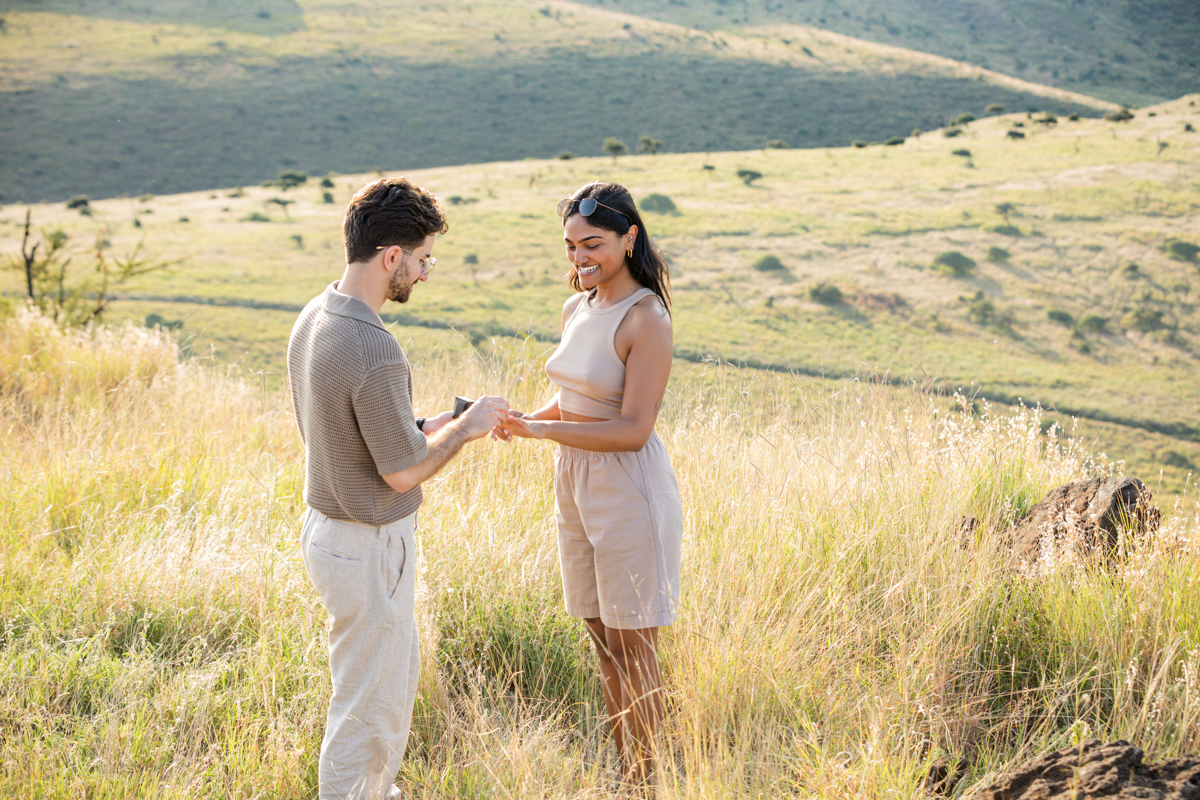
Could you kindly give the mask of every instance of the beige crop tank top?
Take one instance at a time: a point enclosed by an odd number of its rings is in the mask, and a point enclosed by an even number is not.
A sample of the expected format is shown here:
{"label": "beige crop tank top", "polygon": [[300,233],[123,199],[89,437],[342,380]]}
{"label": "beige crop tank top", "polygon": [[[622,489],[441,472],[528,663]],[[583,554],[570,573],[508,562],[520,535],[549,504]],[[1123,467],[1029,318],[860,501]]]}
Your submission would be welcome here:
{"label": "beige crop tank top", "polygon": [[551,381],[560,387],[559,408],[568,412],[601,419],[615,419],[620,417],[625,381],[625,365],[618,356],[615,346],[615,333],[630,308],[644,297],[655,294],[650,288],[641,288],[622,301],[606,308],[594,308],[587,295],[580,301],[566,323],[559,346],[546,363],[545,370]]}

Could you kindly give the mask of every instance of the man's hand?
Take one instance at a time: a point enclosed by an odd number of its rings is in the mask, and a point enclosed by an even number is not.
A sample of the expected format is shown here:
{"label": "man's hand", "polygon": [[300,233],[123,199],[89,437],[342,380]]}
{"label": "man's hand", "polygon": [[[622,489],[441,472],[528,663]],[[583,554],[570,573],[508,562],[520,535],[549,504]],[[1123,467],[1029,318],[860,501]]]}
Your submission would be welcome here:
{"label": "man's hand", "polygon": [[432,435],[453,420],[453,411],[446,411],[436,416],[427,418],[423,424],[422,431],[427,437]]}
{"label": "man's hand", "polygon": [[481,438],[503,423],[507,416],[509,405],[506,399],[496,396],[484,396],[477,399],[474,403],[459,419],[459,423],[467,437],[467,441],[471,441]]}

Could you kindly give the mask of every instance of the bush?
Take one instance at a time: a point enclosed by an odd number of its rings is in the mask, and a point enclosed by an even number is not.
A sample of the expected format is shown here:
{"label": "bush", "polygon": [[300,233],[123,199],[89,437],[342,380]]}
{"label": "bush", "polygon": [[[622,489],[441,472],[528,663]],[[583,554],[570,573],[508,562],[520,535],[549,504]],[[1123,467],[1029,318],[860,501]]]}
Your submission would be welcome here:
{"label": "bush", "polygon": [[1006,249],[990,245],[985,256],[985,260],[992,263],[1000,264],[1007,263],[1010,257],[1010,253]]}
{"label": "bush", "polygon": [[1190,123],[1185,123],[1183,130],[1186,132],[1194,132],[1195,130],[1194,126]]}
{"label": "bush", "polygon": [[936,271],[960,277],[968,274],[976,267],[976,262],[972,259],[957,251],[947,251],[936,256],[931,264]]}
{"label": "bush", "polygon": [[779,258],[773,255],[764,255],[753,264],[754,269],[761,272],[773,272],[786,271],[786,268]]}
{"label": "bush", "polygon": [[767,146],[766,144],[767,149],[789,149],[789,144],[785,140],[779,139],[773,139],[768,141]]}
{"label": "bush", "polygon": [[66,202],[66,209],[77,209],[88,208],[90,205],[90,199],[85,195],[76,195]]}
{"label": "bush", "polygon": [[1013,140],[1017,140],[1024,139],[1026,135],[1022,132],[1017,130],[1009,130],[1006,134],[1007,137]]}
{"label": "bush", "polygon": [[810,299],[821,304],[830,306],[840,304],[843,300],[844,296],[842,292],[836,285],[823,281],[809,288],[808,292]]}
{"label": "bush", "polygon": [[739,169],[736,174],[749,187],[754,181],[762,178],[764,176],[760,172],[748,169]]}
{"label": "bush", "polygon": [[947,128],[943,130],[943,136],[947,138],[954,138],[961,135],[963,132],[961,128],[952,126]]}
{"label": "bush", "polygon": [[952,120],[952,125],[966,125],[976,120],[976,117],[972,114],[968,112],[964,112],[956,117]]}
{"label": "bush", "polygon": [[321,188],[328,189],[334,188],[334,183],[330,174],[321,179],[320,184],[319,184]]}
{"label": "bush", "polygon": [[906,137],[893,137],[888,139],[884,142],[885,146],[896,146],[902,144],[906,141]]}
{"label": "bush", "polygon": [[1187,456],[1174,450],[1167,449],[1160,452],[1160,459],[1164,465],[1186,470],[1196,470],[1196,465]]}
{"label": "bush", "polygon": [[253,222],[269,222],[272,220],[267,216],[258,212],[252,212],[251,214],[243,218],[242,221]]}
{"label": "bush", "polygon": [[1130,263],[1121,268],[1120,273],[1126,280],[1133,280],[1140,277],[1140,267],[1135,263]]}
{"label": "bush", "polygon": [[1168,327],[1164,319],[1164,314],[1163,310],[1144,307],[1139,307],[1130,311],[1122,317],[1120,323],[1122,330],[1135,330],[1145,333],[1164,329]]}
{"label": "bush", "polygon": [[866,140],[855,140],[852,142],[852,146],[860,149],[868,147]]}
{"label": "bush", "polygon": [[646,135],[639,136],[638,153],[645,153],[656,154],[663,144],[661,140],[658,140]]}
{"label": "bush", "polygon": [[1016,226],[1009,224],[994,225],[990,230],[998,234],[1014,237],[1018,237],[1021,236],[1021,232]]}
{"label": "bush", "polygon": [[1082,315],[1077,326],[1082,330],[1095,333],[1101,333],[1106,332],[1109,319],[1108,317],[1099,315],[1092,313]]}
{"label": "bush", "polygon": [[331,192],[325,191],[322,196],[323,202],[327,204],[332,204],[335,202],[334,197]]}
{"label": "bush", "polygon": [[1104,120],[1112,122],[1121,122],[1130,120],[1134,118],[1134,114],[1127,108],[1120,108],[1122,109],[1107,112],[1103,115]]}
{"label": "bush", "polygon": [[677,213],[677,208],[673,201],[666,195],[658,194],[650,194],[644,198],[640,204],[642,210],[660,214],[673,214]]}
{"label": "bush", "polygon": [[558,154],[557,159],[562,160],[571,160],[575,158],[574,153],[569,151],[565,151]]}
{"label": "bush", "polygon": [[276,181],[264,181],[261,186],[268,187],[276,187],[286,191],[287,190],[304,184],[308,179],[307,173],[295,170],[284,170],[279,173]]}
{"label": "bush", "polygon": [[1068,312],[1058,309],[1049,309],[1047,312],[1048,319],[1069,328],[1073,326],[1075,321],[1073,316]]}
{"label": "bush", "polygon": [[1200,247],[1192,243],[1176,239],[1169,239],[1164,245],[1164,251],[1169,258],[1176,260],[1191,262],[1196,262],[1198,254],[1200,254]]}
{"label": "bush", "polygon": [[985,110],[988,115],[995,115],[1004,114],[1007,110],[1004,105],[998,103],[988,104]]}
{"label": "bush", "polygon": [[952,151],[952,155],[970,158],[972,154],[969,149],[961,148]]}
{"label": "bush", "polygon": [[477,254],[471,253],[464,256],[464,263],[467,264],[474,265],[478,264],[478,258]]}
{"label": "bush", "polygon": [[1056,125],[1058,122],[1058,117],[1048,112],[1046,112],[1040,117],[1034,120],[1036,123],[1044,125],[1048,127],[1052,125]]}
{"label": "bush", "polygon": [[1080,117],[1080,113],[1071,113],[1068,117],[1068,121],[1079,121]]}

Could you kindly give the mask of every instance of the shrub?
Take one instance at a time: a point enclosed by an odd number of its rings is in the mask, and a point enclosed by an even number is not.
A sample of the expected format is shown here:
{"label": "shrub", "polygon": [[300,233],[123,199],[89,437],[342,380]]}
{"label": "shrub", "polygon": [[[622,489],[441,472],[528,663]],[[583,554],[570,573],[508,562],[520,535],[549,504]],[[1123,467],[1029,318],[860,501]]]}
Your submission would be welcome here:
{"label": "shrub", "polygon": [[1139,307],[1130,311],[1121,318],[1120,325],[1123,330],[1136,330],[1140,332],[1147,333],[1168,327],[1164,319],[1164,312],[1159,309],[1153,309],[1146,307]]}
{"label": "shrub", "polygon": [[638,153],[645,153],[656,154],[663,144],[661,140],[658,140],[646,135],[639,136]]}
{"label": "shrub", "polygon": [[254,212],[243,218],[242,221],[253,222],[269,222],[271,221],[269,217],[258,212]]}
{"label": "shrub", "polygon": [[1098,315],[1094,313],[1087,313],[1082,316],[1079,321],[1078,326],[1081,330],[1097,333],[1102,333],[1106,331],[1109,320],[1109,317]]}
{"label": "shrub", "polygon": [[1140,268],[1138,264],[1134,263],[1130,263],[1121,268],[1120,273],[1125,279],[1132,280],[1140,277]]}
{"label": "shrub", "polygon": [[66,202],[66,209],[76,209],[85,208],[90,206],[90,199],[85,195],[78,195],[74,196]]}
{"label": "shrub", "polygon": [[860,149],[868,147],[866,140],[855,140],[852,142],[852,146]]}
{"label": "shrub", "polygon": [[739,169],[736,174],[749,187],[754,181],[762,178],[764,176],[760,172],[748,169]]}
{"label": "shrub", "polygon": [[644,198],[640,204],[642,210],[660,214],[672,214],[677,213],[677,208],[673,201],[666,195],[658,194],[650,194]]}
{"label": "shrub", "polygon": [[906,141],[906,137],[893,137],[888,139],[884,142],[885,146],[894,146],[902,144]]}
{"label": "shrub", "polygon": [[627,154],[628,150],[627,146],[621,141],[614,137],[608,137],[603,141],[602,149],[605,154],[612,156],[614,164],[618,156]]}
{"label": "shrub", "polygon": [[951,124],[958,125],[965,125],[976,120],[976,117],[972,114],[968,112],[964,112],[953,119]]}
{"label": "shrub", "polygon": [[1196,262],[1198,254],[1200,254],[1200,247],[1192,243],[1176,239],[1169,239],[1164,245],[1164,251],[1169,258],[1176,260],[1191,262]]}
{"label": "shrub", "polygon": [[464,263],[467,264],[474,265],[478,264],[478,258],[477,254],[471,253],[464,256]]}
{"label": "shrub", "polygon": [[1013,140],[1017,140],[1026,138],[1023,132],[1015,130],[1009,130],[1006,134],[1007,137]]}
{"label": "shrub", "polygon": [[767,142],[766,149],[789,149],[789,144],[785,140],[779,139],[772,139]]}
{"label": "shrub", "polygon": [[844,296],[842,292],[836,285],[823,281],[809,288],[808,292],[810,299],[824,305],[835,305],[840,304],[843,300]]}
{"label": "shrub", "polygon": [[1047,126],[1056,125],[1058,122],[1058,117],[1048,112],[1045,112],[1042,116],[1035,119],[1034,122]]}
{"label": "shrub", "polygon": [[943,136],[947,138],[954,138],[962,134],[962,129],[955,126],[954,126],[943,129]]}
{"label": "shrub", "polygon": [[322,196],[323,202],[327,204],[332,204],[335,202],[334,197],[331,192],[325,191]]}
{"label": "shrub", "polygon": [[1196,130],[1191,123],[1185,123],[1183,130],[1186,132],[1193,132]]}
{"label": "shrub", "polygon": [[1159,457],[1164,465],[1187,470],[1195,470],[1196,466],[1187,456],[1174,450],[1167,449],[1162,451]]}
{"label": "shrub", "polygon": [[1134,118],[1134,114],[1127,108],[1123,108],[1106,112],[1103,117],[1105,121],[1116,122],[1121,122],[1130,120]]}
{"label": "shrub", "polygon": [[562,160],[571,160],[575,158],[574,153],[569,151],[564,151],[558,154],[557,159]]}
{"label": "shrub", "polygon": [[1009,224],[994,225],[990,230],[998,234],[1014,237],[1018,237],[1021,236],[1021,232],[1016,226]]}
{"label": "shrub", "polygon": [[939,254],[934,258],[932,266],[937,271],[956,276],[963,276],[971,272],[976,267],[976,262],[972,259],[957,251],[948,251]]}
{"label": "shrub", "polygon": [[715,170],[715,165],[705,164],[701,166],[704,171],[708,171],[710,172]]}
{"label": "shrub", "polygon": [[985,110],[988,115],[995,115],[1004,114],[1007,110],[1004,105],[997,103],[992,103],[987,106]]}
{"label": "shrub", "polygon": [[1048,319],[1059,324],[1069,328],[1073,326],[1075,321],[1073,316],[1068,312],[1058,309],[1049,309],[1047,312]]}
{"label": "shrub", "polygon": [[1079,121],[1080,117],[1080,113],[1071,113],[1068,117],[1068,121]]}
{"label": "shrub", "polygon": [[774,272],[785,271],[786,268],[779,258],[773,255],[764,255],[753,264],[754,269],[761,272]]}
{"label": "shrub", "polygon": [[[308,179],[307,173],[295,170],[285,170],[280,172],[277,179],[273,184],[284,191],[304,184]],[[269,182],[263,185],[270,185]]]}
{"label": "shrub", "polygon": [[319,184],[321,188],[328,189],[334,188],[334,183],[330,174],[321,179],[320,184]]}
{"label": "shrub", "polygon": [[143,194],[138,197],[139,202],[144,202],[142,203],[148,202],[154,199],[154,195],[150,194]]}
{"label": "shrub", "polygon": [[970,158],[972,154],[969,149],[961,148],[952,151],[952,155],[959,156]]}
{"label": "shrub", "polygon": [[998,264],[1007,263],[1010,257],[1010,253],[1006,249],[990,245],[985,256],[985,260],[989,262]]}

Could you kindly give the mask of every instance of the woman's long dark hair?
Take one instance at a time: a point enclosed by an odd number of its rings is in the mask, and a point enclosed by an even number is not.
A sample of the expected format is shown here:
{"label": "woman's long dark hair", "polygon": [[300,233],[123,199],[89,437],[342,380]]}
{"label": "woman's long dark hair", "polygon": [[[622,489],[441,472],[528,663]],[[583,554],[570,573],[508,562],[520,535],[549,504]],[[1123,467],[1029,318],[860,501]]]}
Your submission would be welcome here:
{"label": "woman's long dark hair", "polygon": [[[589,197],[594,198],[598,204],[594,212],[585,218],[591,226],[614,232],[621,236],[625,235],[633,224],[640,230],[633,247],[633,255],[629,260],[631,274],[638,283],[655,292],[670,315],[670,289],[669,268],[667,262],[653,246],[647,229],[628,190],[617,183],[593,182],[585,185],[572,196],[572,203],[562,219],[563,225],[572,216],[579,213],[578,202]],[[577,273],[572,271],[569,284],[578,292],[584,291]]]}

